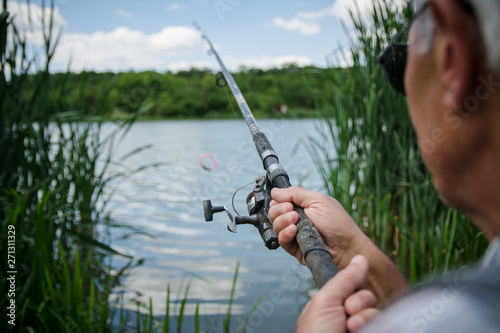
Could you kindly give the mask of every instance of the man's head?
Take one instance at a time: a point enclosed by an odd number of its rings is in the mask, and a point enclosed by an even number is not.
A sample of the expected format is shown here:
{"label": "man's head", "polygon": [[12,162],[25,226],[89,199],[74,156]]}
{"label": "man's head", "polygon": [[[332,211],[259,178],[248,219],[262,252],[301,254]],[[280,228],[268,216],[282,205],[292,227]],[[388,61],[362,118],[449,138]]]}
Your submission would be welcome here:
{"label": "man's head", "polygon": [[[426,5],[416,4],[423,11],[412,24],[409,35],[408,57],[404,82],[411,116],[420,144],[422,155],[434,179],[435,185],[442,198],[449,204],[463,210],[473,218],[487,220],[497,214],[500,219],[500,209],[497,213],[485,211],[500,204],[488,201],[500,199],[500,47],[497,41],[500,34],[500,0],[428,0]],[[476,220],[487,233],[486,227]]]}

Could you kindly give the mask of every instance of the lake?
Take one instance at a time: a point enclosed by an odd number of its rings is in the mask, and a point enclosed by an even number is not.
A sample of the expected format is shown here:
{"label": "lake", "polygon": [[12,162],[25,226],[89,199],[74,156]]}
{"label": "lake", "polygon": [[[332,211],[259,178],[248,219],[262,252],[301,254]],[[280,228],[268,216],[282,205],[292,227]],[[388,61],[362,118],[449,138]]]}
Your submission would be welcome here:
{"label": "lake", "polygon": [[[174,121],[136,122],[118,147],[117,158],[139,147],[150,144],[151,148],[129,158],[122,163],[131,170],[146,164],[163,163],[159,166],[148,168],[115,184],[118,188],[109,205],[113,222],[137,228],[154,236],[138,235],[127,236],[131,231],[120,228],[111,230],[113,248],[128,255],[146,259],[144,264],[134,269],[125,282],[126,298],[138,299],[147,305],[152,298],[154,316],[163,316],[166,312],[166,295],[167,283],[171,288],[171,301],[183,300],[187,284],[191,280],[183,327],[183,331],[193,331],[196,304],[200,303],[201,326],[203,330],[205,318],[217,327],[213,331],[222,332],[223,320],[228,306],[235,269],[240,264],[232,309],[231,332],[236,332],[239,325],[248,315],[258,300],[264,298],[248,320],[247,332],[282,332],[293,331],[295,322],[306,300],[305,296],[311,287],[311,273],[282,249],[268,250],[264,245],[256,228],[249,225],[238,226],[238,234],[229,233],[226,227],[229,221],[225,213],[214,214],[214,222],[204,222],[202,203],[203,199],[211,199],[213,204],[231,207],[231,197],[236,189],[265,173],[254,146],[249,131],[244,120],[217,120],[213,121]],[[259,125],[274,147],[293,184],[316,190],[322,190],[322,183],[305,145],[298,143],[316,132],[317,120],[259,120]],[[235,196],[235,207],[242,214],[247,214],[245,199],[254,186],[247,186]],[[201,168],[199,158],[208,152],[218,164],[212,171]],[[179,304],[171,304],[171,313],[179,312]],[[137,310],[132,301],[125,304],[131,310]],[[114,264],[116,268],[125,262],[117,258]],[[212,162],[206,158],[205,163],[210,167]]]}

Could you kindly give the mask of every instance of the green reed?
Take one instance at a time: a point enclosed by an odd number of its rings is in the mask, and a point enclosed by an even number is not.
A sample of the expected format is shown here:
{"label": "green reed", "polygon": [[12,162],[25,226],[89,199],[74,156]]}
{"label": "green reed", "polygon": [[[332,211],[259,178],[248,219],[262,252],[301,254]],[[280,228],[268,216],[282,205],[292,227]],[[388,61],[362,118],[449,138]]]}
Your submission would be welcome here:
{"label": "green reed", "polygon": [[[190,279],[184,287],[180,287],[179,292],[183,291],[182,297],[177,297],[178,301],[172,301],[170,284],[167,285],[166,296],[166,312],[164,316],[154,317],[152,301],[150,297],[148,305],[136,302],[137,309],[135,316],[135,326],[131,325],[128,316],[124,315],[120,316],[121,325],[118,332],[126,332],[133,329],[136,332],[160,332],[167,333],[172,331],[171,326],[175,327],[178,333],[185,331],[186,305],[190,303],[189,296],[190,287],[192,282]],[[197,301],[194,315],[192,319],[194,324],[194,333],[211,332],[220,332],[229,333],[231,325],[232,309],[238,276],[239,268],[238,262],[233,276],[231,290],[228,301],[228,308],[222,319],[223,323],[222,328],[218,324],[218,315],[212,323],[209,318],[205,318],[204,325],[201,322],[200,308],[203,304]],[[265,295],[264,294],[254,306],[243,322],[238,328],[238,332],[245,332],[250,317],[263,300]]]}
{"label": "green reed", "polygon": [[[42,17],[43,25],[47,28],[44,38],[45,43],[36,56],[30,57],[30,46],[14,25],[5,4],[0,19],[1,74],[0,79],[0,157],[1,206],[0,215],[0,267],[2,274],[8,270],[6,264],[8,226],[14,226],[16,233],[16,326],[11,326],[4,320],[0,321],[0,331],[59,332],[127,332],[131,330],[121,296],[111,295],[126,274],[134,265],[141,263],[130,260],[123,268],[111,267],[112,256],[119,254],[109,246],[109,229],[120,225],[111,224],[105,207],[113,192],[111,181],[139,171],[144,167],[129,171],[123,164],[125,159],[141,152],[145,147],[133,151],[122,157],[118,165],[124,171],[109,173],[109,166],[117,166],[113,153],[117,144],[130,128],[135,118],[112,124],[103,115],[108,113],[110,93],[113,83],[112,79],[100,83],[99,92],[89,103],[86,76],[82,76],[76,100],[67,98],[66,80],[59,75],[56,85],[49,71],[51,60],[57,47],[58,37],[53,31],[52,15]],[[180,301],[172,303],[170,285],[167,289],[167,311],[161,321],[153,317],[152,300],[146,305],[138,303],[134,330],[138,332],[169,332],[169,324],[176,324],[178,333],[182,331],[189,294],[189,282]],[[228,308],[221,327],[206,321],[205,330],[229,332],[232,306],[238,273],[238,266],[234,275]],[[3,277],[0,282],[2,295],[0,306],[5,308],[11,301],[5,296],[8,286]],[[195,332],[201,332],[200,304],[196,305]],[[149,107],[143,102],[137,113]],[[41,68],[35,67],[42,60]]]}
{"label": "green reed", "polygon": [[[78,332],[105,332],[110,330],[109,321],[114,310],[109,300],[110,294],[128,268],[132,266],[132,262],[117,270],[106,264],[116,252],[107,243],[107,232],[110,226],[105,207],[109,199],[108,182],[125,174],[108,175],[107,170],[113,160],[113,150],[118,139],[127,132],[133,120],[116,125],[112,130],[103,130],[105,119],[99,115],[106,113],[111,82],[102,82],[94,103],[90,104],[85,100],[86,84],[84,78],[80,84],[78,104],[70,103],[66,97],[64,84],[54,87],[49,71],[50,63],[57,46],[58,36],[52,31],[53,16],[48,14],[42,17],[44,44],[33,57],[32,47],[13,23],[5,2],[0,18],[1,73],[0,78],[0,157],[1,206],[0,215],[0,268],[3,274],[9,270],[7,266],[7,228],[14,226],[16,234],[16,250],[15,255],[16,287],[15,292],[16,312],[15,327],[4,320],[0,321],[1,332],[18,331],[55,332],[65,331]],[[10,301],[6,296],[7,284],[2,277],[0,306],[5,308]]]}
{"label": "green reed", "polygon": [[[393,259],[411,283],[430,277],[454,267],[465,265],[478,259],[485,249],[487,243],[481,232],[463,215],[445,206],[440,200],[420,156],[417,140],[411,124],[405,99],[392,90],[385,78],[376,58],[391,39],[408,21],[412,14],[411,5],[397,6],[393,0],[376,0],[373,4],[371,17],[351,14],[352,25],[346,25],[346,32],[349,37],[349,50],[341,48],[331,56],[331,66],[325,74],[330,82],[327,90],[317,91],[318,107],[324,111],[323,120],[318,128],[319,139],[308,139],[314,160],[329,194],[338,199],[372,240]],[[342,69],[338,64],[350,64]]]}

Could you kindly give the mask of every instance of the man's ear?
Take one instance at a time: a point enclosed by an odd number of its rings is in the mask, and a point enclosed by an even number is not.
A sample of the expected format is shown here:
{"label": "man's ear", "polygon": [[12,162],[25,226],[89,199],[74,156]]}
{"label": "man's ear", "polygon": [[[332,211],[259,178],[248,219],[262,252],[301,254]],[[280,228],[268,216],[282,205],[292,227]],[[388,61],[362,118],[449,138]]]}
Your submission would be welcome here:
{"label": "man's ear", "polygon": [[430,9],[436,26],[435,44],[433,52],[445,92],[444,99],[444,103],[451,108],[462,103],[473,88],[476,74],[477,53],[477,43],[478,29],[473,16],[469,13],[465,12],[454,0],[429,0]]}

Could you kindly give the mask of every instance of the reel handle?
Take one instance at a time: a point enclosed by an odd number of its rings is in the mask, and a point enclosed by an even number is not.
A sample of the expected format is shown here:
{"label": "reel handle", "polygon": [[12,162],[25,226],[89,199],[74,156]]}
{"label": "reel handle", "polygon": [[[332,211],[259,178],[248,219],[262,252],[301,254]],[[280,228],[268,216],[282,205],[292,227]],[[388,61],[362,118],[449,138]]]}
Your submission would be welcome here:
{"label": "reel handle", "polygon": [[212,206],[211,200],[204,200],[203,203],[204,215],[205,221],[209,222],[212,221],[213,221],[213,214],[216,213],[222,212],[226,209],[222,206]]}

